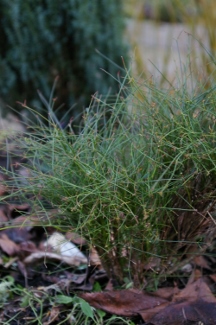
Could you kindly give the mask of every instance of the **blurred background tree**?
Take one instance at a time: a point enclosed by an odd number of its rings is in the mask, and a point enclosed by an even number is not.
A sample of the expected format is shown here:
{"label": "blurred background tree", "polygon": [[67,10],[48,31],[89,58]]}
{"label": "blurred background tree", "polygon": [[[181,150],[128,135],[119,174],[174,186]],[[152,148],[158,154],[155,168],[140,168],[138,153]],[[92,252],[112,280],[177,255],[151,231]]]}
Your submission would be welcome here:
{"label": "blurred background tree", "polygon": [[[74,104],[73,110],[70,114],[75,120],[89,104],[92,95],[96,92],[100,94],[116,94],[120,88],[116,79],[123,65],[121,55],[127,62],[127,49],[123,39],[124,26],[121,1],[111,0],[66,0],[62,2],[50,0],[39,0],[35,1],[29,0],[16,0],[12,2],[5,0],[0,0],[0,18],[1,22],[0,29],[0,90],[0,97],[3,102],[19,110],[24,109],[15,102],[27,101],[28,106],[35,107],[39,110],[42,105],[37,93],[38,88],[45,98],[49,98],[51,90],[55,77],[60,76],[57,84],[55,94],[57,98],[55,107],[64,104],[59,113],[61,117]],[[103,54],[97,54],[96,49]],[[108,74],[100,69],[106,70]]]}

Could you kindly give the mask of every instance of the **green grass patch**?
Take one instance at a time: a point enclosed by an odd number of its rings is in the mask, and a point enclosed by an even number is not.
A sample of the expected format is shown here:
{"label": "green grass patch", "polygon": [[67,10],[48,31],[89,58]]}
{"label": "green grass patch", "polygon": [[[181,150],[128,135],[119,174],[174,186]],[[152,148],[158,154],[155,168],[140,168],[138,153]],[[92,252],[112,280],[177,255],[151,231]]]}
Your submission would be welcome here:
{"label": "green grass patch", "polygon": [[97,99],[85,113],[83,131],[76,136],[70,126],[64,131],[54,120],[50,122],[50,127],[42,126],[18,141],[18,147],[23,149],[29,162],[26,166],[30,172],[30,176],[25,183],[20,182],[20,191],[25,194],[32,195],[39,204],[44,205],[40,198],[59,208],[59,215],[51,219],[49,223],[63,231],[74,229],[88,240],[90,246],[95,246],[99,253],[107,273],[121,285],[126,279],[136,287],[142,287],[148,283],[158,284],[161,277],[171,274],[181,265],[182,259],[190,259],[196,254],[200,254],[212,240],[212,230],[215,226],[212,220],[215,207],[216,169],[216,115],[215,106],[216,102],[215,87],[201,91],[201,87],[188,91],[185,83],[178,89],[163,90],[150,83],[140,85],[132,79],[128,77],[121,86],[127,95],[124,99],[119,96],[113,106]]}

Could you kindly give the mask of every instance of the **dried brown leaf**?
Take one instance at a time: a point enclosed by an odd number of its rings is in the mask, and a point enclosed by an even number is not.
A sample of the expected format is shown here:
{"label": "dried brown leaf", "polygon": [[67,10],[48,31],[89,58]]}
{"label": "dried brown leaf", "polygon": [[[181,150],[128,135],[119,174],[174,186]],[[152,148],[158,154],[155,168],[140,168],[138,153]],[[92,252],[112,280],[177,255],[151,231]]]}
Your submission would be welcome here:
{"label": "dried brown leaf", "polygon": [[118,315],[131,317],[140,314],[144,310],[152,309],[157,306],[161,306],[165,305],[166,306],[168,302],[166,299],[162,298],[137,290],[121,290],[117,291],[113,291],[94,293],[82,293],[78,295],[87,301],[91,305],[96,308],[101,309],[109,313]]}
{"label": "dried brown leaf", "polygon": [[177,288],[179,287],[166,287],[162,288],[159,288],[154,294],[154,296],[159,296],[157,297],[163,298],[169,300],[171,300],[173,296],[179,293],[180,289]]}
{"label": "dried brown leaf", "polygon": [[8,192],[8,188],[6,184],[6,180],[8,180],[8,177],[4,174],[1,173],[0,176],[0,196],[2,196],[4,195]]}
{"label": "dried brown leaf", "polygon": [[157,308],[154,310],[141,313],[141,315],[145,321],[148,321],[155,325],[179,325],[186,324],[187,321],[194,322],[198,322],[202,323],[206,325],[215,325],[216,315],[216,299],[207,285],[201,277],[200,279],[191,284],[187,285],[185,289],[181,290],[178,294],[174,295],[171,303],[162,310],[158,311]]}
{"label": "dried brown leaf", "polygon": [[44,325],[48,325],[52,324],[52,323],[57,321],[59,317],[60,312],[61,312],[59,307],[52,307],[51,310],[50,312],[49,310],[48,319],[47,321],[43,321],[43,323]]}
{"label": "dried brown leaf", "polygon": [[27,241],[31,239],[31,235],[28,230],[27,228],[20,228],[16,227],[18,228],[10,228],[6,229],[1,232],[2,236],[4,234],[12,241],[16,243],[21,243]]}
{"label": "dried brown leaf", "polygon": [[4,205],[0,207],[0,224],[1,226],[6,222],[8,221],[7,212],[6,213],[6,208]]}
{"label": "dried brown leaf", "polygon": [[0,236],[0,247],[2,250],[4,252],[10,256],[13,256],[19,253],[20,249],[19,245],[18,245],[14,242],[8,238],[8,236],[4,233],[3,232]]}
{"label": "dried brown leaf", "polygon": [[87,242],[84,237],[81,236],[74,232],[67,232],[65,235],[65,236],[68,241],[72,241],[75,244],[81,246],[83,246],[87,244]]}
{"label": "dried brown leaf", "polygon": [[23,227],[28,227],[28,230],[30,230],[35,226],[41,225],[41,222],[37,216],[35,216],[21,215],[12,220],[12,225]]}
{"label": "dried brown leaf", "polygon": [[[79,295],[95,308],[101,309],[109,313],[119,315],[131,317],[138,314],[141,315],[144,321],[156,325],[178,325],[189,324],[189,322],[195,322],[194,324],[216,325],[216,299],[207,285],[202,278],[189,285],[181,291],[176,288],[167,291],[167,296],[165,293],[165,289],[159,289],[156,293],[152,294],[131,290],[125,290],[97,293],[83,293]],[[166,296],[165,299],[160,296]]]}
{"label": "dried brown leaf", "polygon": [[209,266],[207,261],[204,256],[200,255],[201,256],[195,256],[195,259],[194,257],[193,261],[195,264],[203,269],[211,270],[210,266]]}
{"label": "dried brown leaf", "polygon": [[64,256],[54,253],[46,251],[39,251],[35,252],[26,257],[23,261],[26,264],[34,264],[43,261],[46,263],[47,260],[54,260],[58,261],[63,262],[71,266],[78,266],[83,263],[82,262],[79,257],[77,259],[77,256],[72,257]]}
{"label": "dried brown leaf", "polygon": [[9,217],[12,219],[18,217],[19,215],[30,211],[30,207],[28,203],[25,203],[21,204],[12,204],[8,205]]}
{"label": "dried brown leaf", "polygon": [[215,325],[216,315],[216,303],[208,303],[201,299],[200,299],[195,302],[189,303],[185,301],[181,303],[171,304],[155,315],[153,317],[147,318],[146,315],[142,315],[143,319],[145,316],[145,320],[150,322],[151,324],[158,325],[182,325],[186,324],[207,325]]}
{"label": "dried brown leaf", "polygon": [[192,284],[196,281],[202,277],[202,272],[198,269],[194,269],[190,276],[188,280],[187,285],[188,287],[191,283]]}
{"label": "dried brown leaf", "polygon": [[92,247],[90,250],[89,257],[90,265],[93,266],[97,266],[98,268],[101,267],[101,261],[99,256],[98,253],[95,248]]}
{"label": "dried brown leaf", "polygon": [[26,254],[24,255],[29,255],[30,253],[37,252],[38,250],[35,244],[36,243],[34,243],[31,241],[27,241],[20,243],[20,250],[24,253]]}
{"label": "dried brown leaf", "polygon": [[216,274],[212,274],[208,276],[210,277],[212,281],[216,282]]}

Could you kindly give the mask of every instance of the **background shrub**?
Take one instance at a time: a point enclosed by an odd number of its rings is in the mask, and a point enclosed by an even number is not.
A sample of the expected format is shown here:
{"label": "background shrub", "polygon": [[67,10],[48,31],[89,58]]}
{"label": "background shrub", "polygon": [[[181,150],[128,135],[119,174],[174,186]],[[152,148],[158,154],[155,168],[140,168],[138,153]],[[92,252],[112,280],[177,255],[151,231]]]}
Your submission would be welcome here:
{"label": "background shrub", "polygon": [[[126,49],[123,43],[123,25],[121,1],[112,0],[108,2],[104,0],[95,0],[91,1],[85,0],[67,0],[62,3],[50,0],[25,1],[17,0],[12,3],[5,0],[0,0],[1,7],[0,16],[1,21],[0,32],[1,36],[0,43],[0,79],[1,99],[14,108],[17,101],[27,100],[28,105],[41,106],[41,102],[37,95],[37,89],[41,90],[45,98],[49,97],[54,78],[59,75],[56,94],[57,98],[56,107],[61,104],[65,104],[61,110],[61,115],[68,110],[70,105],[76,104],[72,114],[74,118],[89,104],[90,96],[96,92],[105,94],[118,92],[118,83],[101,69],[108,71],[110,75],[116,77],[122,62],[121,56],[126,56]],[[104,56],[98,54],[95,49],[101,52]]]}

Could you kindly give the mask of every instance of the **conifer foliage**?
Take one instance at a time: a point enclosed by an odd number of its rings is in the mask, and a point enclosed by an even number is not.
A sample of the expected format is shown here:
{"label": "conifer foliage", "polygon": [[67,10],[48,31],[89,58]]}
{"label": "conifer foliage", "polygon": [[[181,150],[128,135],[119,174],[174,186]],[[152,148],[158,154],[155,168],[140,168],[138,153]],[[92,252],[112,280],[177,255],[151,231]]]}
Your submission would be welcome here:
{"label": "conifer foliage", "polygon": [[[118,84],[110,75],[117,77],[119,69],[118,65],[122,66],[121,56],[126,56],[126,49],[123,39],[123,22],[121,1],[109,0],[66,0],[62,2],[50,0],[39,0],[35,1],[29,0],[16,0],[12,1],[0,0],[0,18],[1,22],[0,29],[0,80],[1,98],[5,103],[14,107],[17,101],[27,100],[28,105],[42,106],[36,93],[38,88],[43,94],[48,99],[55,76],[59,76],[56,92],[58,99],[58,105],[65,103],[63,110],[68,110],[69,105],[76,104],[73,114],[77,114],[80,109],[88,105],[91,95],[96,92],[106,94],[110,88],[112,93],[118,93]],[[99,56],[96,49],[103,54]],[[101,69],[106,70],[109,74],[104,73]]]}

